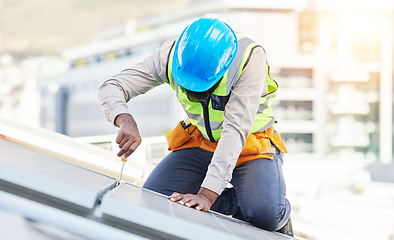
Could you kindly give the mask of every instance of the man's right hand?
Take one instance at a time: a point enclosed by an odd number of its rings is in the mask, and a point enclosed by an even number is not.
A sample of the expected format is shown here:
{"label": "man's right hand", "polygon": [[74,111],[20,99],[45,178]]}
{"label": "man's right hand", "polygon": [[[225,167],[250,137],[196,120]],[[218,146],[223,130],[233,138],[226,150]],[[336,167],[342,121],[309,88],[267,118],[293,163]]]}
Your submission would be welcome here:
{"label": "man's right hand", "polygon": [[119,115],[118,115],[115,120],[115,125],[119,127],[118,134],[116,140],[116,142],[119,146],[120,150],[117,155],[119,157],[126,158],[130,156],[136,149],[140,144],[141,142],[141,137],[139,133],[137,125],[134,119],[130,114],[123,113]]}

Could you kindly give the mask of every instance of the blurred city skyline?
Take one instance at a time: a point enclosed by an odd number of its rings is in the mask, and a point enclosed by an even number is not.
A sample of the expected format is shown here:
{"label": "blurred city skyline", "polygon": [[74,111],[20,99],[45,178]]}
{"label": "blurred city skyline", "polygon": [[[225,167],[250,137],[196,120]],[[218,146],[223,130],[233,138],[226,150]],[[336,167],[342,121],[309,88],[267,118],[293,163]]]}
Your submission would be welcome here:
{"label": "blurred city skyline", "polygon": [[[139,1],[111,3],[103,0],[95,2],[77,0],[51,5],[53,12],[40,18],[38,11],[30,12],[26,9],[36,9],[38,5],[22,1],[2,1],[0,11],[11,10],[1,18],[12,20],[11,15],[20,6],[20,14],[26,13],[21,19],[31,19],[32,25],[45,21],[55,25],[62,16],[69,16],[63,21],[70,22],[70,16],[80,16],[86,13],[86,19],[81,17],[82,25],[95,26],[96,31],[83,33],[65,28],[65,33],[70,33],[77,39],[88,36],[95,39],[86,40],[46,56],[44,52],[34,58],[23,58],[24,47],[36,51],[34,44],[36,40],[45,46],[45,35],[55,32],[42,33],[46,27],[35,33],[44,38],[25,42],[29,35],[19,37],[28,45],[7,45],[13,50],[0,56],[0,112],[4,117],[25,123],[26,116],[30,116],[28,124],[66,133],[65,127],[60,127],[55,119],[59,114],[80,124],[80,129],[86,129],[81,120],[89,121],[87,116],[63,113],[59,109],[53,112],[51,105],[54,101],[46,98],[63,87],[70,92],[91,89],[85,95],[94,105],[96,88],[106,78],[120,70],[112,70],[93,77],[93,70],[88,70],[91,62],[104,66],[130,66],[120,56],[134,56],[132,62],[140,60],[164,41],[175,37],[191,18],[205,15],[227,19],[235,30],[253,37],[266,48],[273,75],[278,78],[281,89],[278,93],[279,106],[275,111],[280,122],[289,135],[289,147],[296,150],[328,152],[328,144],[335,148],[347,145],[354,149],[367,148],[367,152],[375,152],[375,156],[365,154],[371,163],[378,157],[379,148],[386,145],[384,152],[390,152],[392,140],[392,110],[380,112],[379,108],[389,109],[392,104],[392,91],[382,91],[392,88],[392,59],[393,39],[393,4],[386,0],[380,0],[371,5],[366,1],[341,0],[279,1],[275,3],[268,1],[249,1],[242,3],[235,1],[188,1],[178,6],[175,1],[166,5],[166,12],[160,3],[150,10],[149,6],[157,1],[148,1],[141,6]],[[293,129],[291,120],[297,117],[315,123],[304,130],[306,134],[299,140]],[[243,11],[246,18],[260,23],[258,32],[254,25],[248,25],[243,18],[228,18],[232,11]],[[118,8],[123,8],[115,19],[104,24],[95,20],[105,12],[116,13]],[[68,133],[72,136],[84,136],[72,130],[74,124],[69,124]],[[87,65],[85,75],[73,68]],[[349,134],[355,136],[357,141],[350,143],[346,139]],[[304,92],[302,98],[295,96],[297,87]],[[137,15],[130,16],[139,6],[143,8]],[[53,15],[59,8],[66,9],[58,16]],[[315,99],[314,94],[324,94],[324,99]],[[382,123],[389,131],[385,132],[379,131]],[[71,86],[77,77],[79,86]],[[80,98],[71,101],[82,104]],[[234,10],[225,10],[227,4]],[[162,131],[148,133],[148,135],[157,134]],[[31,32],[39,28],[33,25]],[[355,133],[349,133],[350,125]],[[383,136],[386,140],[379,146]],[[118,64],[114,59],[123,60]],[[85,132],[93,134],[96,130]],[[136,6],[127,8],[124,12],[125,6]],[[29,49],[25,54],[32,54]]]}

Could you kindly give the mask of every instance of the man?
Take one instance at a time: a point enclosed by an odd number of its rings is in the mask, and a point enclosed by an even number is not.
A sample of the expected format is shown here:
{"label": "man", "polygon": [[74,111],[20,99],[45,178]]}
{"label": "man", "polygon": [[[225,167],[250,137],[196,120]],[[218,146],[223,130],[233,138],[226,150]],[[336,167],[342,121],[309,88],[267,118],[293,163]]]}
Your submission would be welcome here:
{"label": "man", "polygon": [[[164,43],[161,48],[143,61],[130,68],[125,70],[103,83],[99,90],[98,97],[107,120],[119,127],[116,141],[121,149],[117,156],[129,157],[142,141],[136,123],[127,108],[126,102],[160,84],[167,83],[173,88],[182,106],[188,115],[188,119],[179,123],[176,128],[167,134],[170,154],[164,158],[152,172],[144,185],[145,188],[168,195],[170,200],[195,209],[205,211],[212,210],[247,221],[255,226],[271,231],[290,227],[290,205],[285,195],[286,189],[282,173],[283,154],[286,150],[280,136],[272,127],[275,121],[270,106],[277,88],[277,83],[270,78],[263,48],[248,38],[236,35],[228,25],[217,19],[201,18],[189,25],[182,33],[177,41]],[[230,182],[233,187],[227,188]]]}

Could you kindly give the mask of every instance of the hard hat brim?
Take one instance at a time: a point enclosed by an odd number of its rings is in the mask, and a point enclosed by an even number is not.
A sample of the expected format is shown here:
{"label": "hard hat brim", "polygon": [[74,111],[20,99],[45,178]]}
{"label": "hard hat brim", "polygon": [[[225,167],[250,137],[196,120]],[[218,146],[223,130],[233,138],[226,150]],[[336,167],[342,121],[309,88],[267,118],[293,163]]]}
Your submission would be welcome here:
{"label": "hard hat brim", "polygon": [[175,74],[173,69],[173,76],[175,81],[182,87],[189,90],[196,92],[203,92],[209,89],[215,85],[222,76],[217,76],[217,78],[215,79],[211,79],[211,81],[203,80],[199,78],[189,74],[185,73],[184,72],[175,70]]}

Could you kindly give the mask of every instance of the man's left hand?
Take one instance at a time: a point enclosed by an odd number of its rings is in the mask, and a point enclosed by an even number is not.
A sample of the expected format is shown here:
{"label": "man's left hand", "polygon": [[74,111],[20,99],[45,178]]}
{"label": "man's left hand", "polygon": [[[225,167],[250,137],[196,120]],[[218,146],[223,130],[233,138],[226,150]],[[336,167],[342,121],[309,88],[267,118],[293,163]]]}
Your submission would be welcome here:
{"label": "man's left hand", "polygon": [[196,195],[192,194],[181,194],[176,192],[169,196],[168,199],[174,202],[180,202],[178,203],[187,207],[193,207],[197,210],[205,211],[205,212],[209,211],[209,210],[215,201],[218,196],[219,195],[214,192],[204,188],[200,188],[202,189]]}

